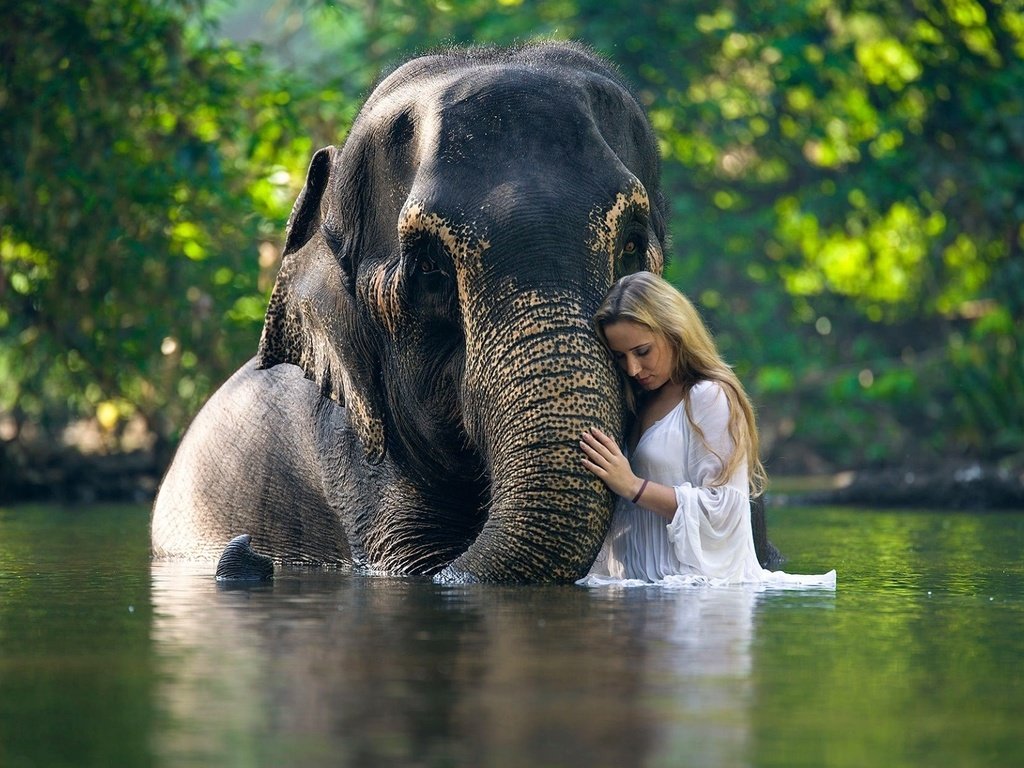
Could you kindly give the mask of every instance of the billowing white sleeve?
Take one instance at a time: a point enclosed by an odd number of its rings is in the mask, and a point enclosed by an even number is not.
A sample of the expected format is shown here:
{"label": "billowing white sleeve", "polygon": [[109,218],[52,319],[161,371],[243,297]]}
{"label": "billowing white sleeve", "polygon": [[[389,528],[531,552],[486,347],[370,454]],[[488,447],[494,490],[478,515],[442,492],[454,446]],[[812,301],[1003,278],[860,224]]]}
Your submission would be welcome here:
{"label": "billowing white sleeve", "polygon": [[729,405],[719,383],[707,382],[697,386],[691,393],[691,408],[694,419],[705,435],[703,442],[695,432],[691,437],[687,457],[687,476],[694,480],[675,487],[677,507],[674,517],[667,527],[669,540],[681,564],[713,580],[736,582],[757,579],[761,571],[754,548],[751,527],[747,468],[745,462],[724,485],[712,487],[710,483],[716,478],[734,449],[728,430]]}

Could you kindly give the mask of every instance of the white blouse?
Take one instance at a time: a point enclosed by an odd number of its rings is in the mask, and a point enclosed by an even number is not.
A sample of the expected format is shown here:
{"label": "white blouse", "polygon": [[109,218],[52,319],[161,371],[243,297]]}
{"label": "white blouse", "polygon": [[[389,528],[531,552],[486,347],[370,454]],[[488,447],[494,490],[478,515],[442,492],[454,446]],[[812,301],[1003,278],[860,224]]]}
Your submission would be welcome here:
{"label": "white blouse", "polygon": [[700,425],[708,445],[700,439],[687,416],[685,402],[681,402],[642,434],[629,460],[636,476],[675,488],[677,507],[673,519],[666,525],[661,515],[619,497],[605,542],[588,575],[577,583],[586,586],[660,584],[667,586],[749,584],[772,586],[806,586],[835,588],[836,571],[820,575],[796,575],[762,569],[756,557],[751,526],[747,467],[742,463],[724,486],[709,486],[724,464],[721,457],[730,456],[734,447],[728,432],[729,405],[719,383],[703,380],[689,391],[693,420]]}

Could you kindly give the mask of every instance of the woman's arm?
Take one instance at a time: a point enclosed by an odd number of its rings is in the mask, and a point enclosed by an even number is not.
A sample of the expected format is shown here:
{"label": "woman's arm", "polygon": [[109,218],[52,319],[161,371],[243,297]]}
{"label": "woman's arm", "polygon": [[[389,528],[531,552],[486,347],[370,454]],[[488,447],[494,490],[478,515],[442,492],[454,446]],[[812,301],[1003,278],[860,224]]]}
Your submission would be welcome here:
{"label": "woman's arm", "polygon": [[616,494],[643,506],[668,520],[674,517],[677,507],[677,501],[674,487],[662,485],[636,476],[627,460],[613,439],[597,428],[593,428],[582,435],[580,445],[585,455],[583,462],[584,467],[600,479]]}
{"label": "woman's arm", "polygon": [[[685,459],[694,480],[679,488],[658,484],[637,476],[615,441],[600,430],[593,428],[582,435],[580,445],[585,455],[583,466],[604,482],[613,492],[646,508],[671,521],[679,509],[679,493],[709,494],[709,498],[699,500],[708,515],[712,515],[720,492],[712,484],[722,470],[723,464],[735,448],[728,432],[729,406],[724,392],[718,383],[706,382],[693,388],[690,395],[691,399],[690,410],[703,435],[703,440],[695,434],[691,442],[690,453]],[[727,483],[741,493],[747,493],[747,474],[741,470]]]}

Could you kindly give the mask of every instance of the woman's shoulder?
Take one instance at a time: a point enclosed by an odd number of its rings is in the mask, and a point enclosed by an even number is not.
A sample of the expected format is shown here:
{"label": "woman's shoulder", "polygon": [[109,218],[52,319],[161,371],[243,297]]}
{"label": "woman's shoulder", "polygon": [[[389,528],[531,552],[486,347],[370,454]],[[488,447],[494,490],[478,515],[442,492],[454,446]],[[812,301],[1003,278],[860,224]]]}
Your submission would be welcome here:
{"label": "woman's shoulder", "polygon": [[720,382],[713,380],[702,380],[693,385],[689,392],[690,410],[695,420],[700,421],[713,416],[721,416],[728,417],[729,409],[729,401],[723,386]]}
{"label": "woman's shoulder", "polygon": [[702,379],[694,384],[689,391],[689,396],[693,404],[711,405],[720,399],[724,402],[726,400],[724,389],[721,383],[715,380],[707,379]]}

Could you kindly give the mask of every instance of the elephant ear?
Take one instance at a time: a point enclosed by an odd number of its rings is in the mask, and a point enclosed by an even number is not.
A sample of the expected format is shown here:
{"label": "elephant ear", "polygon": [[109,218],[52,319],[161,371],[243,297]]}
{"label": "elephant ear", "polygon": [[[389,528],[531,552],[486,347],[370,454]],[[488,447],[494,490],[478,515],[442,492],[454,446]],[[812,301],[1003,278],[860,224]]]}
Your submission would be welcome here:
{"label": "elephant ear", "polygon": [[269,368],[282,363],[295,364],[304,371],[307,378],[317,383],[321,393],[346,407],[369,461],[374,464],[381,463],[385,452],[384,422],[377,378],[379,360],[366,358],[372,344],[360,343],[359,314],[354,293],[353,261],[349,253],[336,253],[323,228],[325,214],[343,226],[353,212],[333,212],[325,193],[332,189],[340,152],[332,146],[318,151],[312,159],[305,184],[294,205],[289,219],[282,264],[269,302],[257,355],[257,368]]}
{"label": "elephant ear", "polygon": [[657,242],[657,248],[647,250],[645,269],[661,276],[668,259],[669,242],[666,219],[667,219],[665,198],[661,190],[655,186],[651,202],[651,223]]}

